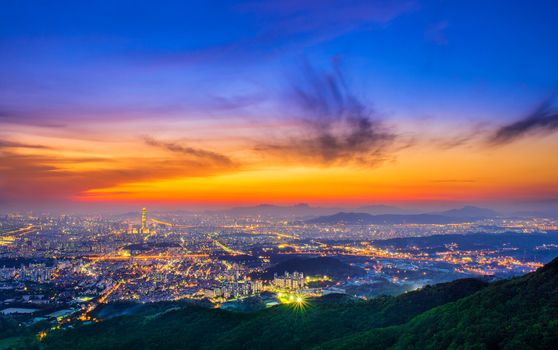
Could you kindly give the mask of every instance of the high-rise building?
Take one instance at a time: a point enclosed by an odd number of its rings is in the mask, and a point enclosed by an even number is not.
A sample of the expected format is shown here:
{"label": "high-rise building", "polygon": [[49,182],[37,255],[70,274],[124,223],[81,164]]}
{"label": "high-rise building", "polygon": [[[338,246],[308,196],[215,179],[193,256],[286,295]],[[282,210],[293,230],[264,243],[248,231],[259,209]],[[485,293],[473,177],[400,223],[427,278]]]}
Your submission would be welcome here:
{"label": "high-rise building", "polygon": [[283,276],[279,276],[275,273],[274,276],[273,285],[278,288],[292,290],[298,290],[304,288],[305,282],[303,273],[295,272],[291,274],[285,272]]}
{"label": "high-rise building", "polygon": [[141,233],[146,232],[147,228],[147,208],[142,208],[141,219]]}

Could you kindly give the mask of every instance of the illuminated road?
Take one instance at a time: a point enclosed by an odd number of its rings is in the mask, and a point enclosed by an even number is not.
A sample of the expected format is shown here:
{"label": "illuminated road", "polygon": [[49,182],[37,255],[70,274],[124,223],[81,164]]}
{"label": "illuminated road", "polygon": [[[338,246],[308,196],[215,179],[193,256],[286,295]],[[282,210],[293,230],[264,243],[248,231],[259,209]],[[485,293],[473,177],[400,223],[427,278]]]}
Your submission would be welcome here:
{"label": "illuminated road", "polygon": [[98,303],[104,303],[107,298],[119,288],[122,284],[123,283],[119,282],[114,285],[114,286],[110,288],[99,298]]}
{"label": "illuminated road", "polygon": [[28,225],[28,226],[18,229],[1,233],[0,235],[11,236],[17,236],[35,232],[38,231],[39,228],[31,224]]}
{"label": "illuminated road", "polygon": [[14,230],[1,233],[3,235],[9,235],[21,233],[31,230],[34,226],[31,224],[30,224],[26,227],[25,227]]}
{"label": "illuminated road", "polygon": [[171,255],[139,255],[133,256],[113,255],[97,256],[93,256],[83,257],[86,259],[94,261],[124,261],[132,259],[141,260],[159,260],[182,259],[186,259],[205,258],[209,256],[208,254],[175,254]]}
{"label": "illuminated road", "polygon": [[241,251],[235,250],[226,246],[220,242],[214,239],[213,240],[213,241],[215,244],[226,252],[232,255],[247,255],[247,254]]}
{"label": "illuminated road", "polygon": [[23,236],[27,234],[34,233],[38,232],[38,228],[31,224],[28,225],[28,226],[14,230],[1,233],[0,234],[0,246],[6,246],[12,244],[16,239],[17,238]]}

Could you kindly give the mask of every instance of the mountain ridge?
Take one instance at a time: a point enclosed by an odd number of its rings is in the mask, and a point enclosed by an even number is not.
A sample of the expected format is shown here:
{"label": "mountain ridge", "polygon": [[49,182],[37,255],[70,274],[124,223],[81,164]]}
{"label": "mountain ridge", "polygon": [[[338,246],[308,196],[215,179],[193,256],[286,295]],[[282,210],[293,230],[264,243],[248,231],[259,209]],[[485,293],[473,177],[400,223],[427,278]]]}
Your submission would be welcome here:
{"label": "mountain ridge", "polygon": [[490,209],[471,206],[465,206],[463,207],[440,212],[413,214],[380,214],[374,215],[369,213],[341,211],[331,215],[325,215],[305,221],[311,224],[339,224],[343,223],[348,224],[449,224],[475,221],[491,217],[499,217],[499,213]]}
{"label": "mountain ridge", "polygon": [[365,213],[341,212],[335,214],[307,220],[306,223],[313,224],[397,224],[452,224],[465,222],[469,220],[468,218],[457,218],[434,214],[391,214],[373,215]]}

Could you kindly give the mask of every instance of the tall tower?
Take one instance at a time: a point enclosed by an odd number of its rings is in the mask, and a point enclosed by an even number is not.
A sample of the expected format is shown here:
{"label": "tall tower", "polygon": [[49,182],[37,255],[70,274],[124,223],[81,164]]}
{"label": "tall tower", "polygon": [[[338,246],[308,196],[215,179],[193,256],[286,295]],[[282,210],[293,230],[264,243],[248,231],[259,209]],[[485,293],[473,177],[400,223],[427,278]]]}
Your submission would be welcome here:
{"label": "tall tower", "polygon": [[147,228],[147,208],[142,208],[141,221],[141,232],[145,232]]}

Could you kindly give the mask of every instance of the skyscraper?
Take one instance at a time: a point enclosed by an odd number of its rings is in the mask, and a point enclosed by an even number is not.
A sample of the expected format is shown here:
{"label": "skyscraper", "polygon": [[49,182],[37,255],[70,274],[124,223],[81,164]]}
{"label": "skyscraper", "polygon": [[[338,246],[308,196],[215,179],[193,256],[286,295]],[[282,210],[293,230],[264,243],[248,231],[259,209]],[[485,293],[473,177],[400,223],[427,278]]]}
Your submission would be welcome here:
{"label": "skyscraper", "polygon": [[142,233],[146,231],[147,229],[147,208],[142,208],[141,223],[141,231]]}

